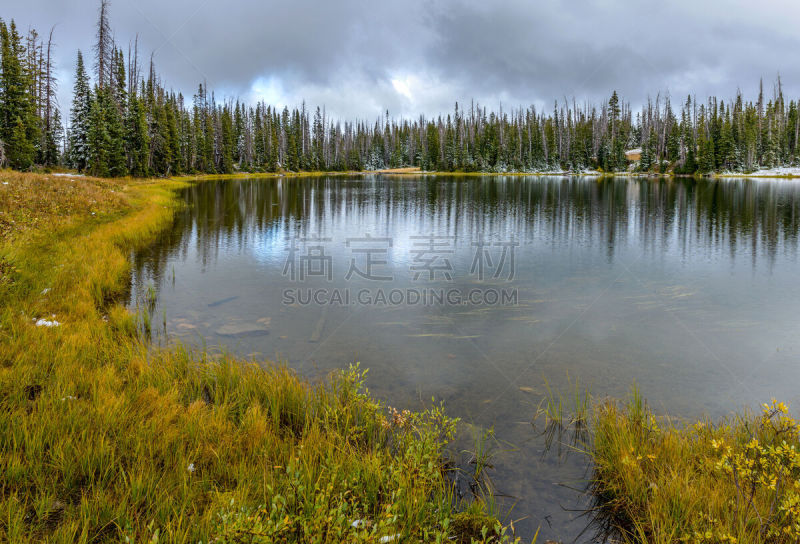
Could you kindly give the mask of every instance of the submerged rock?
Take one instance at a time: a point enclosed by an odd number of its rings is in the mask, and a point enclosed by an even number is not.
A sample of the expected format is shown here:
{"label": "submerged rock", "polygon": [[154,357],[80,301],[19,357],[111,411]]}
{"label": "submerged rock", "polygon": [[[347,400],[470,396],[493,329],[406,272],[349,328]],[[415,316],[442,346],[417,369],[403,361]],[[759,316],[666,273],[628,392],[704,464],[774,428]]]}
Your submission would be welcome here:
{"label": "submerged rock", "polygon": [[207,306],[210,308],[216,307],[235,300],[239,298],[239,296],[231,296],[208,304]]}
{"label": "submerged rock", "polygon": [[258,323],[228,323],[220,327],[215,331],[217,335],[225,337],[235,338],[239,338],[257,336],[261,336],[269,334],[269,330],[265,324],[256,322]]}

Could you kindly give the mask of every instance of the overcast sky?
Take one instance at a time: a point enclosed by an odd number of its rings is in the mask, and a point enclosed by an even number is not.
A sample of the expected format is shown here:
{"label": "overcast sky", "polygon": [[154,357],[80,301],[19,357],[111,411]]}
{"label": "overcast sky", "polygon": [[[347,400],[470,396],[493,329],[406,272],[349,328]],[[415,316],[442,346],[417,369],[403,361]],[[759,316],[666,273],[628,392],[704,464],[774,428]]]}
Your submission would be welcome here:
{"label": "overcast sky", "polygon": [[[752,98],[762,75],[769,93],[779,72],[787,93],[800,95],[800,30],[800,3],[795,0],[563,0],[259,0],[112,0],[110,11],[116,41],[125,48],[138,32],[141,58],[146,62],[151,52],[165,84],[190,97],[203,80],[220,95],[253,101],[259,98],[276,105],[320,104],[335,116],[373,119],[387,108],[393,117],[450,112],[455,102],[473,99],[494,109],[533,104],[550,108],[554,99],[603,100],[615,89],[633,105],[659,92],[669,92],[677,102],[687,94],[731,96],[740,88]],[[93,0],[8,0],[0,10],[0,17],[15,20],[22,31],[32,26],[44,35],[54,24],[62,107],[67,110],[77,48],[90,55],[98,3]]]}

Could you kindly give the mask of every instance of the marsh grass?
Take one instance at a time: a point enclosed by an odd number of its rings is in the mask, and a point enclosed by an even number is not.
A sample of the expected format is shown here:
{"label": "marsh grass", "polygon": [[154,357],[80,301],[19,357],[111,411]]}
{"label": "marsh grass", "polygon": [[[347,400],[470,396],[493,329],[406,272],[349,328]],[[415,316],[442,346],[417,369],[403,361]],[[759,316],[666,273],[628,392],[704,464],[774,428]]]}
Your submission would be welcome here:
{"label": "marsh grass", "polygon": [[800,460],[797,422],[789,416],[788,407],[775,401],[764,405],[761,414],[746,413],[732,416],[716,423],[709,420],[688,424],[656,416],[635,389],[625,403],[606,401],[596,405],[592,424],[595,471],[591,486],[597,505],[594,513],[600,532],[626,542],[697,542],[701,543],[752,542],[787,543],[800,541]]}
{"label": "marsh grass", "polygon": [[534,429],[544,436],[545,441],[544,456],[556,446],[559,457],[570,451],[586,452],[589,436],[589,418],[592,408],[592,397],[589,389],[581,386],[577,378],[573,383],[568,374],[566,378],[569,386],[569,392],[565,394],[562,390],[552,388],[548,380],[544,379],[546,392],[539,404],[531,423]]}
{"label": "marsh grass", "polygon": [[[363,374],[357,367],[335,373],[323,384],[311,385],[283,366],[264,362],[258,365],[181,347],[160,348],[144,342],[137,319],[152,319],[146,307],[134,316],[122,306],[129,289],[130,251],[146,244],[171,223],[180,181],[72,179],[2,171],[0,190],[3,230],[0,253],[0,540],[12,542],[375,542],[384,537],[402,541],[494,541],[514,539],[475,501],[459,515],[442,463],[443,444],[451,438],[454,424],[438,407],[397,420],[363,390]],[[35,327],[34,319],[55,316],[59,327]]]}
{"label": "marsh grass", "polygon": [[467,452],[469,455],[468,465],[474,468],[470,476],[473,483],[473,491],[476,496],[491,496],[494,492],[490,477],[489,472],[493,467],[493,458],[495,454],[494,439],[494,433],[493,429],[485,429],[475,440],[473,451]]}
{"label": "marsh grass", "polygon": [[592,398],[589,392],[568,379],[570,393],[563,394],[546,383],[547,394],[540,404],[534,422],[545,436],[547,452],[556,444],[559,453],[575,451],[588,455],[593,462],[592,474],[587,489],[595,505],[584,513],[590,524],[587,530],[594,530],[593,541],[635,543],[666,543],[687,542],[708,544],[765,542],[779,544],[800,542],[800,423],[791,417],[788,406],[775,400],[762,406],[760,415],[745,411],[715,422],[709,419],[691,423],[655,415],[635,385],[625,401]]}

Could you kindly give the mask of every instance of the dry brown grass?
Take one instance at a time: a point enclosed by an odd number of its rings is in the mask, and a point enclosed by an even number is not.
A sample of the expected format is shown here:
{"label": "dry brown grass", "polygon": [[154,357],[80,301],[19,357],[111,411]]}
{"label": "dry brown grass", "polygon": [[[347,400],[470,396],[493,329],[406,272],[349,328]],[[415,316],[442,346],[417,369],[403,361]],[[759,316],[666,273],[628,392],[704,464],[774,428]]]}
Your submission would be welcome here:
{"label": "dry brown grass", "polygon": [[3,169],[0,173],[0,240],[8,240],[32,229],[55,229],[63,226],[68,222],[74,220],[94,219],[100,221],[112,214],[117,214],[130,205],[124,192],[125,180],[109,180],[87,177],[59,177],[43,174],[26,174]]}
{"label": "dry brown grass", "polygon": [[388,174],[413,174],[422,172],[421,168],[417,167],[404,167],[402,168],[393,168],[378,170],[377,173]]}

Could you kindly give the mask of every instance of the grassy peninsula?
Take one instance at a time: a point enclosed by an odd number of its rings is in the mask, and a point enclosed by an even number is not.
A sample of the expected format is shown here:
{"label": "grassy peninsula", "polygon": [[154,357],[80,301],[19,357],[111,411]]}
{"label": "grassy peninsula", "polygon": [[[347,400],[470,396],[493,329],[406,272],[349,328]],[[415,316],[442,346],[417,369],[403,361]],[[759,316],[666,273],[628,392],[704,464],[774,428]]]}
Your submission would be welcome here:
{"label": "grassy peninsula", "polygon": [[311,385],[283,366],[207,356],[187,349],[151,350],[139,338],[134,316],[123,306],[129,282],[129,251],[148,242],[173,219],[175,191],[187,181],[114,179],[1,172],[0,177],[0,457],[3,476],[0,486],[0,539],[12,542],[381,542],[400,541],[497,540],[497,522],[483,515],[481,504],[459,505],[451,497],[441,452],[455,426],[438,408],[424,413],[389,412],[363,390],[362,371],[355,368],[332,375],[324,385]]}

